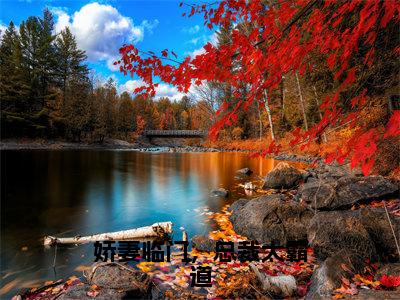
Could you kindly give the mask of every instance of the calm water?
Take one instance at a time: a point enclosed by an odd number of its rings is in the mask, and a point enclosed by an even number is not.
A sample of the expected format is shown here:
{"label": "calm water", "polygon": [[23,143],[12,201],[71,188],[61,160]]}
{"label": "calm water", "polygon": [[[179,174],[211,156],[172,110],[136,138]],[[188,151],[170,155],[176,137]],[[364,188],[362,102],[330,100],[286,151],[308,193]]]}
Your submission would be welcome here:
{"label": "calm water", "polygon": [[[264,175],[274,166],[274,161],[257,158],[249,158],[247,154],[237,153],[145,153],[129,151],[99,151],[81,150],[79,151],[1,151],[1,284],[3,296],[12,294],[22,288],[39,285],[44,281],[68,277],[73,274],[80,275],[74,268],[81,265],[93,263],[93,244],[78,246],[58,247],[56,261],[56,270],[53,269],[54,249],[45,249],[41,243],[44,235],[74,236],[122,230],[148,225],[162,221],[173,221],[175,233],[174,240],[182,239],[178,227],[183,226],[191,237],[196,234],[207,234],[210,225],[200,213],[205,206],[212,211],[218,211],[224,205],[240,197],[246,197],[242,188],[236,185],[247,180],[235,178],[235,170],[249,166],[254,172],[250,179],[254,179],[259,175]],[[224,187],[232,192],[227,200],[210,196],[210,189]]]}

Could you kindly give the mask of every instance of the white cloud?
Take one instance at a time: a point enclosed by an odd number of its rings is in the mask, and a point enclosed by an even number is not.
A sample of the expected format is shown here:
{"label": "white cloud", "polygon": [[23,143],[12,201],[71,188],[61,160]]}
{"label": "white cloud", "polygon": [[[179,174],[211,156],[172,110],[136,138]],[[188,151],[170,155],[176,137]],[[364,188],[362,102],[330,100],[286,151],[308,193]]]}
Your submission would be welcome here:
{"label": "white cloud", "polygon": [[7,26],[1,23],[0,24],[0,41],[1,41],[6,29],[7,29]]}
{"label": "white cloud", "polygon": [[150,21],[146,20],[142,21],[141,26],[141,27],[145,29],[150,33],[152,34],[153,33],[153,29],[158,26],[159,22],[156,18],[154,21]]}
{"label": "white cloud", "polygon": [[[213,45],[216,46],[218,42],[217,38],[217,34],[215,31],[214,33],[206,38],[205,37],[201,37],[205,44],[209,42]],[[192,57],[193,58],[206,52],[205,51],[203,47],[202,45],[202,47],[189,52],[185,52],[185,55],[188,55]]]}
{"label": "white cloud", "polygon": [[65,10],[57,9],[52,10],[58,18],[55,27],[56,32],[60,32],[63,29],[68,26],[76,38],[79,48],[86,51],[89,61],[106,61],[110,70],[116,70],[112,63],[118,56],[118,49],[125,43],[136,43],[142,41],[144,37],[145,31],[152,33],[152,30],[159,24],[158,20],[151,21],[145,20],[139,25],[134,25],[132,18],[124,16],[115,8],[110,5],[105,5],[94,2],[82,7],[71,16]]}
{"label": "white cloud", "polygon": [[196,37],[198,38],[193,38],[187,42],[189,43],[190,44],[196,45],[199,41],[200,41],[201,37]]}
{"label": "white cloud", "polygon": [[198,25],[197,25],[187,28],[186,27],[182,29],[182,31],[183,33],[194,34],[199,32],[200,30],[200,26]]}
{"label": "white cloud", "polygon": [[[155,98],[158,99],[163,97],[167,97],[171,100],[176,101],[180,100],[185,94],[178,91],[175,87],[162,83],[160,83],[156,89],[156,94]],[[133,92],[136,88],[143,86],[144,84],[142,80],[128,80],[125,84],[119,85],[119,92],[121,93],[125,91],[129,92]]]}

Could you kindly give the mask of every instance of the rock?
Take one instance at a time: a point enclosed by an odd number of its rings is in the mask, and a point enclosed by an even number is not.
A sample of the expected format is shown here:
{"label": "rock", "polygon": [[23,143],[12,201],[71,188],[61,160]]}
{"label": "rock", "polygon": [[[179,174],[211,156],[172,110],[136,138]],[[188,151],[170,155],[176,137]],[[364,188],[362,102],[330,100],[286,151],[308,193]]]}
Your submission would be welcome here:
{"label": "rock", "polygon": [[102,288],[113,289],[126,292],[132,297],[139,298],[148,295],[150,291],[150,279],[147,274],[134,269],[128,265],[123,265],[115,263],[96,263],[92,265],[91,269],[84,273],[90,285],[94,284]]}
{"label": "rock", "polygon": [[333,256],[328,258],[324,261],[315,269],[311,278],[311,284],[306,295],[305,299],[315,300],[320,299],[331,299],[331,292],[335,289],[340,287],[342,283],[342,278],[346,278],[350,280],[355,274],[363,272],[364,262],[363,258],[345,251],[339,251]]}
{"label": "rock", "polygon": [[354,295],[347,295],[346,294],[344,298],[341,299],[362,300],[383,300],[381,299],[390,300],[396,300],[400,299],[400,290],[391,291],[367,289],[360,289],[358,294]]}
{"label": "rock", "polygon": [[333,255],[340,250],[345,250],[352,251],[361,255],[366,258],[370,258],[376,256],[376,250],[368,232],[363,225],[358,215],[353,211],[334,211],[332,212],[319,212],[311,221],[308,230],[308,240],[310,245],[314,250],[314,255],[319,259],[323,260]]}
{"label": "rock", "polygon": [[252,170],[246,167],[246,168],[241,169],[236,171],[236,173],[243,175],[250,175],[254,172]]}
{"label": "rock", "polygon": [[298,185],[303,179],[302,172],[291,166],[284,162],[280,162],[273,170],[269,172],[265,178],[264,182],[263,189],[281,189],[279,188],[289,189],[294,187]]}
{"label": "rock", "polygon": [[369,233],[370,237],[374,243],[376,250],[379,255],[380,259],[384,261],[388,260],[391,262],[396,262],[400,260],[393,232],[394,231],[396,235],[396,239],[400,242],[400,217],[389,213],[391,223],[393,227],[393,231],[390,226],[389,220],[384,208],[362,208],[364,209],[356,210],[355,212],[359,211],[359,215],[364,226]]}
{"label": "rock", "polygon": [[200,251],[213,252],[215,252],[216,248],[216,241],[209,238],[205,236],[197,235],[193,237],[192,238],[192,247]]}
{"label": "rock", "polygon": [[292,200],[287,201],[283,200],[283,195],[274,195],[267,195],[251,200],[241,199],[235,202],[230,208],[231,214],[230,219],[236,232],[241,235],[246,236],[251,239],[256,240],[260,243],[269,243],[274,240],[284,246],[287,241],[303,240],[307,238],[306,233],[309,221],[314,214],[298,203]]}
{"label": "rock", "polygon": [[126,148],[132,147],[132,144],[126,141],[117,139],[105,139],[103,143],[104,145],[109,146],[119,147]]}
{"label": "rock", "polygon": [[[96,294],[95,299],[93,296],[89,296],[93,290],[90,285],[86,284],[82,285],[77,285],[70,287],[56,299],[67,300],[79,300],[83,299],[85,300],[94,299],[98,300],[119,299],[137,299],[138,295],[134,293],[129,292],[115,289],[103,288],[97,289],[98,294]],[[148,298],[142,297],[146,300]]]}
{"label": "rock", "polygon": [[[318,259],[323,260],[334,255],[339,251],[347,251],[361,256],[365,258],[376,259],[395,259],[397,256],[397,251],[393,234],[389,225],[384,209],[376,208],[364,208],[359,210],[343,211],[319,212],[312,218],[307,232],[309,244],[314,250],[314,254]],[[391,220],[399,241],[400,235],[400,218],[391,214]]]}
{"label": "rock", "polygon": [[303,201],[313,209],[326,210],[333,210],[349,208],[354,204],[366,202],[372,200],[380,199],[392,196],[399,193],[399,183],[393,182],[380,176],[358,177],[348,176],[346,177],[342,177],[337,180],[333,179],[329,179],[314,181],[309,181],[299,188],[297,198],[301,201]]}
{"label": "rock", "polygon": [[219,189],[215,189],[211,191],[211,193],[213,196],[220,197],[227,197],[228,195],[228,191],[226,189],[222,188],[217,188]]}
{"label": "rock", "polygon": [[255,190],[256,188],[256,186],[251,182],[246,182],[244,185],[244,189],[247,190]]}
{"label": "rock", "polygon": [[380,267],[377,271],[375,275],[375,280],[380,280],[383,275],[390,276],[400,276],[400,263],[392,263],[390,264],[386,264]]}
{"label": "rock", "polygon": [[236,201],[228,208],[229,213],[230,212],[237,211],[247,204],[247,203],[252,200],[244,199],[240,199]]}
{"label": "rock", "polygon": [[309,170],[310,174],[315,178],[322,179],[337,179],[344,176],[362,176],[362,174],[359,170],[355,169],[351,170],[349,165],[348,164],[342,165],[336,164],[338,163],[327,164],[323,162],[320,162],[317,167]]}

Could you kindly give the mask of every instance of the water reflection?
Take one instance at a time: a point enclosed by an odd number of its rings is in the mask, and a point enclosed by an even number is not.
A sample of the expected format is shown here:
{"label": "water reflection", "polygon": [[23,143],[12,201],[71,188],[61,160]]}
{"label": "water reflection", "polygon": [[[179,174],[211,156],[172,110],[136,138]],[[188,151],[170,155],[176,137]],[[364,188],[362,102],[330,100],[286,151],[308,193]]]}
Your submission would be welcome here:
{"label": "water reflection", "polygon": [[[267,173],[275,165],[272,159],[250,158],[244,153],[147,153],[127,151],[2,151],[1,156],[2,187],[1,194],[1,258],[2,286],[15,282],[18,287],[34,285],[37,281],[52,280],[71,275],[79,264],[90,264],[93,260],[92,245],[62,247],[57,250],[57,275],[53,271],[54,249],[47,250],[40,244],[44,235],[81,235],[120,230],[149,225],[155,222],[172,221],[176,230],[181,226],[185,227],[190,235],[207,233],[210,229],[205,221],[205,217],[196,213],[194,209],[207,206],[212,211],[217,211],[224,205],[240,197],[246,197],[243,189],[236,186],[244,180],[235,178],[235,171],[244,167],[250,167],[254,172],[250,179],[254,179]],[[228,199],[210,197],[210,189],[223,187],[231,191]],[[9,294],[16,293],[12,288]],[[181,239],[179,234],[175,239]]]}

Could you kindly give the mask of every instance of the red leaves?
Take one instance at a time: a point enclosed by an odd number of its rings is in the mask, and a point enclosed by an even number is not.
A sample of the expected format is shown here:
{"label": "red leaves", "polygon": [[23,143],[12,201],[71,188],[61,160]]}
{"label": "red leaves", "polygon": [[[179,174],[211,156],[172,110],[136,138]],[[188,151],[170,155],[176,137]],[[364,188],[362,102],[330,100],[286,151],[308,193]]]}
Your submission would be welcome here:
{"label": "red leaves", "polygon": [[380,22],[380,26],[381,28],[385,28],[392,18],[395,13],[396,9],[396,2],[394,1],[386,1],[383,3],[385,10],[384,16],[381,18]]}
{"label": "red leaves", "polygon": [[[192,58],[188,56],[180,63],[167,58],[170,52],[177,59],[177,54],[164,49],[159,57],[153,52],[140,52],[132,45],[124,45],[120,50],[122,58],[119,62],[121,72],[136,76],[144,82],[144,87],[135,91],[153,95],[155,91],[154,77],[174,86],[181,92],[187,92],[193,83],[198,84],[204,81],[210,81],[232,87],[233,105],[239,99],[245,99],[243,103],[236,106],[225,103],[217,110],[218,122],[211,128],[210,135],[217,138],[219,129],[235,123],[239,107],[244,110],[260,98],[260,91],[267,89],[270,95],[278,88],[284,75],[291,72],[313,72],[309,59],[313,53],[322,54],[329,68],[334,71],[337,88],[320,107],[324,112],[323,119],[306,133],[301,133],[299,129],[294,131],[290,147],[302,143],[301,148],[305,148],[329,126],[349,121],[350,126],[354,126],[361,109],[368,101],[365,92],[351,95],[351,110],[346,117],[338,106],[346,92],[356,83],[358,73],[354,65],[355,56],[370,67],[376,59],[375,45],[378,29],[399,22],[399,10],[394,1],[324,1],[323,5],[312,6],[307,13],[307,17],[298,22],[291,24],[295,16],[309,5],[311,1],[295,0],[290,2],[280,1],[279,5],[265,7],[258,1],[239,1],[222,1],[211,4],[188,5],[188,15],[203,14],[205,27],[211,28],[225,28],[230,24],[237,24],[239,19],[254,25],[250,31],[246,32],[237,28],[231,31],[230,42],[217,47],[210,43],[204,44],[204,53]],[[395,112],[388,123],[384,135],[379,131],[358,132],[348,143],[350,150],[343,153],[336,152],[326,158],[328,162],[335,160],[342,162],[351,155],[351,167],[361,167],[365,174],[369,173],[373,165],[377,144],[380,139],[399,135],[399,112]],[[247,97],[242,97],[240,90],[245,85],[250,87]],[[359,53],[360,46],[367,46],[367,50]],[[400,46],[394,51],[400,53]],[[166,65],[166,61],[174,62]]]}
{"label": "red leaves", "polygon": [[386,127],[386,130],[384,134],[384,138],[393,137],[391,136],[396,136],[400,135],[400,110],[395,110],[390,118]]}
{"label": "red leaves", "polygon": [[350,165],[351,169],[357,166],[361,165],[361,169],[364,175],[368,175],[374,163],[374,159],[373,157],[377,149],[377,145],[376,142],[379,136],[375,128],[356,136],[349,142],[354,150],[353,156],[352,156]]}
{"label": "red leaves", "polygon": [[390,276],[384,275],[383,275],[380,280],[379,280],[381,284],[387,288],[392,288],[400,286],[400,276],[394,276],[388,275]]}
{"label": "red leaves", "polygon": [[342,88],[344,88],[355,82],[356,79],[355,72],[356,71],[354,67],[352,68],[348,71],[347,77],[343,83],[342,84]]}

